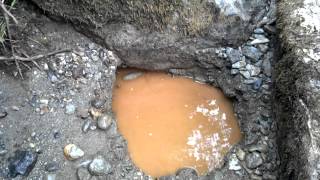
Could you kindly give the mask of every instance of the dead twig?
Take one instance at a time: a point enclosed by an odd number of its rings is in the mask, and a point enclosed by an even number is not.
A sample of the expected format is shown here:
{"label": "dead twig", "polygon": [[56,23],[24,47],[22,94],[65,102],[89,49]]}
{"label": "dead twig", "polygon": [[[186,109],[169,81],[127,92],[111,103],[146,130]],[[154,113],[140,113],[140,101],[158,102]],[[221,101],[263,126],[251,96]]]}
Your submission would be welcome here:
{"label": "dead twig", "polygon": [[4,2],[0,1],[0,7],[4,12],[6,14],[13,20],[15,24],[18,24],[18,20],[13,16],[9,10],[7,10],[7,9],[3,3]]}
{"label": "dead twig", "polygon": [[73,50],[69,49],[64,49],[55,51],[45,54],[41,54],[29,57],[24,57],[13,55],[15,56],[8,57],[0,56],[0,62],[1,60],[8,61],[14,61],[16,60],[28,62],[37,60],[43,58],[48,57],[53,55],[62,53],[66,52],[70,52]]}

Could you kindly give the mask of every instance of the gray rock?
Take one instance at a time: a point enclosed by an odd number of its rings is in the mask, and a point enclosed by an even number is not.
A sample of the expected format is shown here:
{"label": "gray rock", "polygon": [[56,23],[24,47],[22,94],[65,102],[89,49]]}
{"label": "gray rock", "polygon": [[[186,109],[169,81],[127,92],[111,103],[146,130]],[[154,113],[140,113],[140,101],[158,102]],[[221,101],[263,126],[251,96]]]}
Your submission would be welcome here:
{"label": "gray rock", "polygon": [[245,159],[245,155],[246,155],[245,151],[244,151],[240,148],[239,147],[236,151],[236,156],[237,156],[239,160],[243,161]]}
{"label": "gray rock", "polygon": [[251,77],[252,76],[258,76],[259,75],[261,71],[260,67],[255,66],[250,64],[248,64],[247,63],[246,68],[249,72]]}
{"label": "gray rock", "polygon": [[245,161],[248,168],[253,169],[259,167],[263,162],[263,160],[260,154],[261,153],[255,152],[251,153],[250,153],[246,155]]}
{"label": "gray rock", "polygon": [[254,61],[255,62],[257,62],[260,58],[262,55],[262,54],[259,49],[256,48],[252,46],[244,46],[242,50],[243,54],[247,57]]}
{"label": "gray rock", "polygon": [[18,175],[21,175],[26,176],[31,172],[35,165],[37,161],[38,155],[30,151],[16,151],[14,157],[10,159],[9,166],[8,165],[9,173],[10,177],[14,178],[15,177]]}
{"label": "gray rock", "polygon": [[271,68],[271,64],[269,59],[267,58],[263,60],[262,67],[264,74],[268,76],[269,77],[271,77],[271,70],[272,72]]}
{"label": "gray rock", "polygon": [[56,174],[48,174],[47,176],[47,180],[55,180],[56,178]]}
{"label": "gray rock", "polygon": [[255,39],[248,44],[252,45],[261,44],[269,43],[270,40],[266,38],[258,38],[260,39]]}
{"label": "gray rock", "polygon": [[82,128],[81,128],[84,133],[87,133],[89,131],[91,124],[92,123],[90,119],[89,119],[85,120],[85,121],[82,126]]}
{"label": "gray rock", "polygon": [[8,152],[8,150],[4,149],[0,149],[0,156],[3,156],[7,154]]}
{"label": "gray rock", "polygon": [[235,69],[237,69],[242,68],[246,66],[246,64],[245,60],[241,59],[243,60],[237,62],[233,64],[232,63],[232,68]]}
{"label": "gray rock", "polygon": [[227,47],[229,48],[226,49],[226,53],[228,57],[232,64],[233,64],[241,60],[241,56],[242,56],[240,51],[232,48]]}
{"label": "gray rock", "polygon": [[122,79],[127,81],[135,79],[143,75],[143,72],[131,72],[127,74],[123,77],[124,78]]}
{"label": "gray rock", "polygon": [[59,170],[60,168],[59,164],[56,162],[49,162],[51,163],[47,163],[45,167],[45,170],[48,172],[54,172]]}
{"label": "gray rock", "polygon": [[249,71],[245,71],[241,70],[240,73],[244,78],[249,79],[250,78],[250,74]]}
{"label": "gray rock", "polygon": [[268,45],[264,44],[260,44],[258,45],[257,45],[260,50],[260,51],[264,53],[268,51],[269,48]]}
{"label": "gray rock", "polygon": [[96,98],[91,101],[91,105],[96,108],[99,109],[103,108],[106,102],[106,100],[101,98]]}
{"label": "gray rock", "polygon": [[260,152],[266,152],[268,149],[268,145],[266,144],[256,144],[258,145],[253,145],[249,146],[248,150],[251,152],[257,151]]}
{"label": "gray rock", "polygon": [[264,34],[264,30],[261,28],[256,28],[254,31],[255,34]]}
{"label": "gray rock", "polygon": [[231,69],[231,74],[234,75],[238,74],[239,72],[239,70],[237,69]]}
{"label": "gray rock", "polygon": [[95,157],[89,165],[88,169],[91,174],[93,175],[100,176],[109,174],[112,170],[111,164],[104,159],[101,155],[97,155],[99,156]]}
{"label": "gray rock", "polygon": [[80,158],[84,156],[84,151],[74,144],[69,144],[65,146],[64,149],[64,155],[70,160],[75,160]]}
{"label": "gray rock", "polygon": [[98,118],[97,125],[99,129],[105,130],[109,128],[112,122],[112,116],[108,114],[106,114],[102,115],[102,116]]}
{"label": "gray rock", "polygon": [[228,166],[229,170],[233,170],[236,171],[241,170],[241,166],[237,157],[236,154],[232,154],[229,159],[228,163],[229,167]]}
{"label": "gray rock", "polygon": [[72,104],[67,104],[65,109],[65,113],[70,115],[74,113],[76,109],[76,106]]}

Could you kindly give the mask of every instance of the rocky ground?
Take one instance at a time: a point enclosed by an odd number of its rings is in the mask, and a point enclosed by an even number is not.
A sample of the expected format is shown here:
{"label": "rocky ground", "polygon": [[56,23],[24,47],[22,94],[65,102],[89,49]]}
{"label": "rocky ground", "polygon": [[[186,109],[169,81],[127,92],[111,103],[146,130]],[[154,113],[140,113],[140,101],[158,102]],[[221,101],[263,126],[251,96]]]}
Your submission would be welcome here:
{"label": "rocky ground", "polygon": [[[0,73],[0,161],[0,177],[6,179],[77,179],[81,180],[90,179],[150,179],[150,177],[139,170],[131,161],[127,151],[126,142],[117,130],[116,121],[111,108],[112,90],[116,69],[129,65],[117,56],[117,51],[111,51],[97,44],[78,32],[68,23],[55,22],[26,4],[22,3],[17,14],[27,37],[25,49],[32,49],[31,53],[35,54],[60,49],[69,48],[73,51],[58,54],[38,61],[40,67],[32,66],[30,70],[24,70],[24,79],[20,78],[15,67],[2,67]],[[184,61],[172,62],[178,64],[175,68],[165,66],[165,70],[173,74],[192,77],[197,81],[202,81],[222,89],[224,93],[233,100],[235,109],[244,138],[239,145],[233,148],[226,158],[223,167],[210,173],[206,176],[200,177],[191,169],[181,169],[174,175],[158,178],[162,179],[243,179],[277,179],[280,162],[276,141],[277,126],[272,115],[272,91],[273,87],[272,70],[276,48],[275,33],[275,4],[271,3],[266,9],[268,13],[255,26],[254,30],[248,39],[240,45],[230,47],[223,45],[207,48],[198,49],[195,53],[199,58],[193,63],[194,67],[182,68]],[[145,62],[136,61],[134,66],[141,64],[143,68],[159,69],[159,62],[155,63],[157,67],[152,67],[152,62],[145,67]]]}

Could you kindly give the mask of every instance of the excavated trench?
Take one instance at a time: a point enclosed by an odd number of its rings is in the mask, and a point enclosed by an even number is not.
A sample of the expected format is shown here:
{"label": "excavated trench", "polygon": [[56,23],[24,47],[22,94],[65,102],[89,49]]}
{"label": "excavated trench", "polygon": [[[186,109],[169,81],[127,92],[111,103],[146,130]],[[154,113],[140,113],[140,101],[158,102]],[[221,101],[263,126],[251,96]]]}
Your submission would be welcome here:
{"label": "excavated trench", "polygon": [[[2,66],[0,78],[0,160],[0,177],[19,179],[25,175],[29,179],[55,178],[60,179],[148,179],[152,178],[133,163],[128,151],[127,140],[118,130],[117,119],[112,110],[112,90],[117,87],[115,82],[117,69],[126,68],[137,68],[150,71],[161,71],[174,76],[188,77],[195,81],[220,89],[223,94],[232,101],[233,107],[243,138],[225,155],[222,165],[207,173],[199,175],[193,168],[181,168],[175,173],[157,179],[294,179],[308,177],[309,169],[317,165],[305,160],[304,146],[308,142],[308,136],[303,140],[308,124],[301,123],[305,129],[300,131],[298,127],[299,122],[295,112],[290,115],[290,111],[309,112],[309,104],[298,98],[296,110],[291,103],[303,91],[303,87],[296,83],[299,91],[288,90],[299,76],[305,70],[298,68],[291,72],[288,67],[299,67],[288,54],[290,48],[281,51],[276,29],[276,1],[261,0],[255,1],[170,1],[147,3],[143,0],[137,1],[90,1],[83,0],[66,3],[62,0],[43,2],[39,0],[33,0],[32,4],[28,1],[21,1],[15,13],[21,17],[21,26],[16,27],[13,32],[13,37],[24,37],[21,46],[24,52],[36,54],[50,50],[69,48],[74,50],[46,58],[38,63],[40,68],[34,67],[24,71],[25,80],[17,78],[18,73],[14,66]],[[302,141],[303,145],[299,145],[291,151],[292,141],[298,144]],[[71,146],[78,148],[75,155],[70,149]],[[22,164],[28,157],[31,163]],[[295,124],[290,124],[290,118],[294,119]],[[299,167],[298,162],[302,162],[305,166]],[[301,155],[297,161],[292,157]],[[310,113],[300,119],[309,118]],[[17,168],[25,165],[24,170]],[[317,81],[312,81],[315,87]],[[65,156],[62,150],[65,146]]]}

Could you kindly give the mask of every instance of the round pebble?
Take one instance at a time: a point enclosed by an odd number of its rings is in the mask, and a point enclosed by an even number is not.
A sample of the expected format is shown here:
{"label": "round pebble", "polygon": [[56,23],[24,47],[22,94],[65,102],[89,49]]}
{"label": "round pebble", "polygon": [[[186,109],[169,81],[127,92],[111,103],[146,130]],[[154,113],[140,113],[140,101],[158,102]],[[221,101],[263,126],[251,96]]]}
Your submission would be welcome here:
{"label": "round pebble", "polygon": [[69,144],[65,146],[64,149],[64,155],[70,160],[75,160],[81,158],[83,155],[84,157],[84,152],[77,146],[74,144]]}
{"label": "round pebble", "polygon": [[106,114],[104,115],[103,115],[100,117],[99,118],[97,122],[97,125],[99,129],[105,130],[109,128],[112,122],[112,117],[110,115]]}
{"label": "round pebble", "polygon": [[110,163],[109,163],[100,155],[98,155],[98,156],[94,158],[92,162],[90,163],[88,168],[90,173],[93,175],[99,176],[104,175],[106,175],[110,173],[111,171],[111,167]]}

